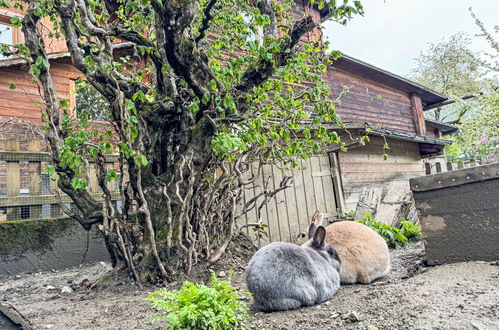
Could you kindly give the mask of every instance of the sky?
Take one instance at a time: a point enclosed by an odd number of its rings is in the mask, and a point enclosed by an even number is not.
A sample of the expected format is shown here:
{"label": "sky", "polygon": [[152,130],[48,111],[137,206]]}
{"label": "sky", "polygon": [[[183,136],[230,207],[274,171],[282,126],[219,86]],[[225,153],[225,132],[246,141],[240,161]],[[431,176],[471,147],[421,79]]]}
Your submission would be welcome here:
{"label": "sky", "polygon": [[487,43],[479,37],[474,36],[480,32],[468,10],[470,6],[476,15],[485,25],[489,32],[493,32],[494,25],[499,25],[499,0],[363,0],[364,16],[356,16],[345,26],[332,22],[326,22],[325,27],[325,34],[331,44],[331,49],[339,50],[344,53],[373,65],[399,75],[407,76],[414,65],[414,58],[418,57],[422,51],[428,50],[428,43],[434,43],[461,31],[466,33],[471,37],[472,41],[470,48],[476,51],[486,51],[490,49]]}

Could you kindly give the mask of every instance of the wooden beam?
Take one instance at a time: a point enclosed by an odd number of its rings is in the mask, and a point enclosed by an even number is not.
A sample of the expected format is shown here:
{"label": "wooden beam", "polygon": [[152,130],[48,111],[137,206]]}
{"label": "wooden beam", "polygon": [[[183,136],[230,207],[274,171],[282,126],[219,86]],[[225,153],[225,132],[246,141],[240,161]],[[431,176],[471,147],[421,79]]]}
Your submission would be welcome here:
{"label": "wooden beam", "polygon": [[346,205],[340,168],[340,163],[339,159],[338,152],[332,152],[328,153],[330,164],[331,169],[330,169],[332,177],[335,197],[337,209],[342,213],[346,213]]}
{"label": "wooden beam", "polygon": [[[0,207],[7,207],[22,206],[37,205],[54,204],[58,204],[58,200],[54,194],[50,195],[26,196],[0,197]],[[73,203],[70,197],[64,194],[60,195],[62,203]],[[120,193],[113,192],[111,195],[113,200],[118,200],[121,198]],[[103,200],[102,194],[92,194],[92,197],[98,200]]]}
{"label": "wooden beam", "polygon": [[[429,105],[424,107],[424,109],[425,111],[443,106],[457,102],[454,100],[446,100],[444,101],[432,104]],[[477,94],[472,94],[461,97],[461,100],[464,100],[476,97],[482,95],[483,95],[483,93],[479,93]]]}
{"label": "wooden beam", "polygon": [[[20,168],[19,161],[6,159],[6,190],[7,196],[16,196],[20,194],[20,181],[21,183]],[[6,150],[13,153],[19,153],[19,142],[18,138],[6,139]]]}
{"label": "wooden beam", "polygon": [[[0,161],[32,161],[51,162],[50,154],[43,152],[13,152],[8,150],[4,152],[0,152]],[[105,156],[106,162],[119,162],[119,155],[109,154]]]}
{"label": "wooden beam", "polygon": [[410,96],[412,113],[413,113],[413,118],[416,129],[417,134],[425,136],[426,134],[426,127],[422,104],[420,96],[417,95],[411,92]]}

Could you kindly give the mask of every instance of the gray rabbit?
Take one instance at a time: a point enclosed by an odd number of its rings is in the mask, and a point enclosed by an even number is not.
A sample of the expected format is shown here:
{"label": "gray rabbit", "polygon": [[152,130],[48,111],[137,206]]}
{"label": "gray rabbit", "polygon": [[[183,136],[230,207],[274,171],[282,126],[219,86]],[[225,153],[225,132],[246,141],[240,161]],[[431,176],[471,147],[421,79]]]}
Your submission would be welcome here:
{"label": "gray rabbit", "polygon": [[339,274],[341,261],[335,249],[324,242],[326,231],[323,226],[317,226],[312,223],[309,228],[309,235],[313,238],[301,246],[290,243],[282,242],[272,243],[262,248],[254,255],[249,264],[246,275],[247,288],[252,293],[254,300],[254,307],[258,310],[267,312],[294,309],[304,306],[319,304],[331,299],[340,286],[340,279]]}

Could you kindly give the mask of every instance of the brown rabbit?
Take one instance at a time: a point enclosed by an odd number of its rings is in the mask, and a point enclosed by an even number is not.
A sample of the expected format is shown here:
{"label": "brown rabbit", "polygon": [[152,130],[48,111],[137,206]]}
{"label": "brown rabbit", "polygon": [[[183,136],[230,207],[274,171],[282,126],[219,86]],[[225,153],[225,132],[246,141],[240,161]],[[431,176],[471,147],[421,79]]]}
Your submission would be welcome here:
{"label": "brown rabbit", "polygon": [[[385,276],[390,270],[390,259],[388,247],[385,241],[380,235],[370,228],[360,223],[352,221],[340,221],[332,224],[326,227],[326,237],[325,242],[336,249],[341,261],[340,278],[342,284],[361,283],[369,283],[378,278]],[[314,235],[306,230],[300,233],[297,238],[297,243],[300,245],[309,240],[309,235]],[[317,226],[321,226],[323,219],[322,214],[317,210],[312,218],[312,222]]]}

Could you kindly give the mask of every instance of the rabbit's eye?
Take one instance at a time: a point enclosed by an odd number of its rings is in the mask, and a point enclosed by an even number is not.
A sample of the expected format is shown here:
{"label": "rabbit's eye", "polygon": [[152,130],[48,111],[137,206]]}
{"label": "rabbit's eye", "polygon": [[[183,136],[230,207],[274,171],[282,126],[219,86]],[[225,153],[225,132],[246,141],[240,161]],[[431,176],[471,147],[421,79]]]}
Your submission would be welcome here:
{"label": "rabbit's eye", "polygon": [[306,234],[305,233],[301,233],[300,236],[301,238],[305,238],[306,236]]}

